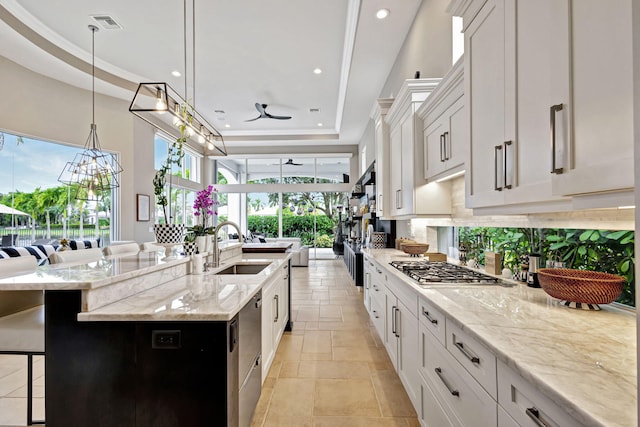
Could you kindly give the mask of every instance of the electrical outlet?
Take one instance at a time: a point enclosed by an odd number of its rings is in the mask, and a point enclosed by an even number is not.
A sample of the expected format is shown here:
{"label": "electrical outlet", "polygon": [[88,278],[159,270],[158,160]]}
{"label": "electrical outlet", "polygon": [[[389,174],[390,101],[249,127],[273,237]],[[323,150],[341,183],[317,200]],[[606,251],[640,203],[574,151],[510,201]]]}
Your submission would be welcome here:
{"label": "electrical outlet", "polygon": [[181,348],[181,330],[152,330],[152,349],[177,349]]}

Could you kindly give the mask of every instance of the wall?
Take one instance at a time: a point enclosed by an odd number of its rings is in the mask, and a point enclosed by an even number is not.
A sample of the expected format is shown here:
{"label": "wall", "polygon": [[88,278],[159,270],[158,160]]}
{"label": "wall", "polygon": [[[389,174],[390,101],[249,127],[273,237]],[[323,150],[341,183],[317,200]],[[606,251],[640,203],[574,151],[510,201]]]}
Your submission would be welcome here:
{"label": "wall", "polygon": [[404,236],[413,238],[418,241],[429,243],[433,246],[438,238],[434,235],[436,226],[481,226],[494,227],[498,224],[503,227],[542,228],[566,228],[589,229],[622,230],[635,230],[635,209],[599,209],[552,213],[521,215],[499,215],[473,216],[472,210],[464,208],[464,176],[452,179],[452,203],[453,213],[451,218],[419,218],[406,221],[398,221],[398,236]]}
{"label": "wall", "polygon": [[[0,92],[4,96],[0,106],[0,128],[8,132],[29,137],[83,147],[89,134],[91,119],[91,92],[48,78],[24,68],[5,58],[0,56]],[[124,170],[120,176],[119,202],[121,215],[118,239],[145,241],[153,240],[153,235],[147,232],[149,223],[139,223],[135,221],[135,193],[154,194],[151,179],[153,167],[153,130],[138,120],[128,111],[129,101],[96,94],[96,123],[102,149],[120,153],[119,161]]]}
{"label": "wall", "polygon": [[[448,72],[452,65],[452,16],[445,12],[450,0],[423,0],[396,60],[379,95],[380,98],[395,97],[404,80],[414,78],[415,72],[420,70],[422,78],[431,77],[442,77]],[[359,150],[360,154],[365,144],[367,147],[367,166],[375,159],[375,145],[373,137],[373,124],[371,120],[359,142]]]}

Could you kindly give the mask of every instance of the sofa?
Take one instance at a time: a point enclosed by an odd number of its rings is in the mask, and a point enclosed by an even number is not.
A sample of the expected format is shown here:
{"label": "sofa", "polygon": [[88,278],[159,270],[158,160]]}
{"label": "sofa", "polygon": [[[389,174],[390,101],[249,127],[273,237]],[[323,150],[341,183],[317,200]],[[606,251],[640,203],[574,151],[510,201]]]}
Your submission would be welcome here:
{"label": "sofa", "polygon": [[309,246],[302,245],[300,238],[293,237],[291,238],[264,238],[259,241],[263,240],[267,243],[274,243],[281,242],[292,243],[291,248],[286,251],[292,254],[291,259],[291,266],[302,266],[307,267],[309,260]]}
{"label": "sofa", "polygon": [[[0,247],[0,259],[5,258],[11,258],[23,256],[31,256],[35,257],[39,265],[43,265],[47,263],[52,254],[58,251],[60,245],[58,243],[54,244],[41,244],[26,246]],[[100,243],[99,240],[69,240],[68,246],[70,250],[79,250],[99,247]]]}

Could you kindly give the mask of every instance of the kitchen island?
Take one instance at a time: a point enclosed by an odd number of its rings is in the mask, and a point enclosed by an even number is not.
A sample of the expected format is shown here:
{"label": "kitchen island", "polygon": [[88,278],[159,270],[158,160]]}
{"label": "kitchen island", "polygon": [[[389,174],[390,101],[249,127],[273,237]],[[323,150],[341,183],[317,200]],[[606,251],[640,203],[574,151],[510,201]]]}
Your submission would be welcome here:
{"label": "kitchen island", "polygon": [[[288,254],[266,260],[238,258],[227,260],[224,265],[200,275],[188,275],[189,259],[164,257],[154,253],[143,253],[136,255],[107,258],[93,263],[58,267],[54,265],[40,268],[33,273],[0,280],[0,290],[45,290],[45,370],[46,422],[48,426],[90,425],[103,426],[176,426],[208,423],[233,426],[248,424],[240,413],[243,361],[241,356],[243,344],[241,318],[245,306],[261,307],[258,301],[262,288],[274,274],[288,266]],[[215,274],[230,264],[247,265],[263,264],[265,268],[257,274],[219,275]],[[248,362],[260,364],[260,322],[244,338],[244,344],[253,343],[258,354]],[[246,375],[256,401],[259,395],[260,371],[257,375]]]}
{"label": "kitchen island", "polygon": [[[532,419],[536,417],[549,425],[576,426],[637,426],[636,323],[635,312],[609,305],[601,305],[602,311],[589,311],[566,308],[543,291],[520,284],[511,287],[455,283],[421,285],[388,264],[393,260],[410,259],[407,255],[393,249],[376,250],[365,249],[365,267],[371,263],[373,275],[380,276],[377,282],[365,283],[365,302],[375,324],[384,316],[385,308],[377,305],[376,295],[385,292],[387,302],[397,300],[386,325],[387,330],[394,326],[401,341],[413,317],[416,323],[417,336],[406,338],[418,340],[415,367],[405,378],[419,378],[417,386],[411,380],[403,382],[410,396],[416,386],[418,393],[413,406],[422,406],[427,413],[422,425],[433,426],[436,410],[442,412],[443,419],[464,421],[475,416],[476,425],[534,425]],[[481,401],[490,423],[480,422],[479,413],[471,414],[464,402],[470,394]],[[388,337],[383,321],[378,329],[389,352]],[[534,397],[539,397],[546,407],[536,407]],[[469,389],[466,394],[459,388],[467,385]],[[432,396],[431,401],[425,401],[423,396]],[[402,304],[402,300],[410,302],[411,307]],[[367,292],[373,295],[367,302]],[[423,398],[420,402],[420,386]]]}

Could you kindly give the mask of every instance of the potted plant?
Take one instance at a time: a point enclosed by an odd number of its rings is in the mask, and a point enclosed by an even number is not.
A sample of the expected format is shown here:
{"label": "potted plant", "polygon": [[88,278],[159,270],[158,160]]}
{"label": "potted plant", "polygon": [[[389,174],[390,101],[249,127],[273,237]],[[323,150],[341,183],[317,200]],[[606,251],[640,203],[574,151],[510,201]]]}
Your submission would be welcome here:
{"label": "potted plant", "polygon": [[194,211],[194,215],[198,220],[196,225],[188,228],[187,238],[195,240],[199,252],[201,253],[209,250],[209,245],[210,235],[213,234],[215,227],[210,224],[210,219],[218,214],[216,208],[218,202],[213,195],[216,191],[211,184],[204,189],[198,192],[194,201],[193,207]]}
{"label": "potted plant", "polygon": [[[156,197],[156,203],[161,206],[164,219],[164,223],[158,223],[154,224],[154,230],[157,242],[162,243],[181,243],[184,238],[184,224],[173,224],[173,217],[170,212],[170,207],[168,214],[167,207],[169,204],[165,189],[167,180],[167,175],[170,175],[172,166],[174,164],[180,167],[185,154],[183,148],[184,143],[187,141],[187,128],[192,116],[189,112],[189,104],[183,104],[180,108],[180,115],[182,119],[178,125],[180,135],[169,147],[167,157],[162,165],[153,178],[154,193]],[[171,188],[169,188],[169,193],[171,192]]]}

